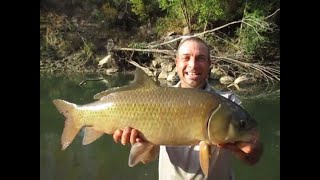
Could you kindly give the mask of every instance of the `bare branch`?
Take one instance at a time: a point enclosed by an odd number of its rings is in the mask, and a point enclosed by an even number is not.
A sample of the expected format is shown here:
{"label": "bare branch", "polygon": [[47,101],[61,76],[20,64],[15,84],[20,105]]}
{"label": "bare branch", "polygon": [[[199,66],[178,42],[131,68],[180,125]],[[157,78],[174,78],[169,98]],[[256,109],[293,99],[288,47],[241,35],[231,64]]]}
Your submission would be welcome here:
{"label": "bare branch", "polygon": [[126,60],[127,62],[137,67],[138,67],[143,70],[150,76],[154,75],[153,74],[151,70],[150,72],[150,69],[146,67],[144,67],[140,65],[136,62],[132,60]]}
{"label": "bare branch", "polygon": [[173,50],[167,50],[151,49],[143,49],[127,48],[122,48],[114,47],[113,50],[117,50],[130,51],[134,51],[145,52],[160,53],[166,54],[169,55],[174,55],[175,53],[175,51]]}
{"label": "bare branch", "polygon": [[277,13],[279,10],[280,12],[280,8],[278,9],[273,13],[265,18],[266,19],[270,18],[271,17]]}
{"label": "bare branch", "polygon": [[164,42],[157,45],[150,46],[150,48],[153,48],[168,44],[188,37],[196,37],[200,36],[204,34],[213,32],[226,27],[233,24],[241,23],[243,21],[241,20],[237,21],[234,21],[221,26],[213,29],[209,30],[199,33],[197,33],[193,35],[180,36],[180,37],[173,39],[169,41]]}
{"label": "bare branch", "polygon": [[261,35],[257,32],[256,28],[254,27],[250,24],[244,21],[243,22],[243,23],[251,27],[255,32],[260,39],[262,39]]}
{"label": "bare branch", "polygon": [[250,63],[244,62],[230,58],[226,57],[210,56],[212,57],[229,63],[234,64],[240,67],[244,67],[247,68],[252,69],[262,74],[265,80],[266,80],[268,84],[270,79],[272,83],[274,80],[280,81],[280,70],[278,70],[274,68],[260,65],[257,63]]}

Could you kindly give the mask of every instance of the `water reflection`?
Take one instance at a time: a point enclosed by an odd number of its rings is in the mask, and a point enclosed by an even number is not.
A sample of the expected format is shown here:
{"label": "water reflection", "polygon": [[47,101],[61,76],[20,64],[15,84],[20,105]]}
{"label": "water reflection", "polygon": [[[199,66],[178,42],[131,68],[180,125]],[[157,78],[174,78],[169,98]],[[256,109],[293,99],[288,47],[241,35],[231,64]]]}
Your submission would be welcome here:
{"label": "water reflection", "polygon": [[[130,82],[133,78],[133,74],[120,74],[116,76],[103,76],[107,79],[108,83],[93,81],[88,81],[84,86],[78,86],[84,79],[101,77],[100,75],[94,74],[42,74],[40,80],[40,180],[46,180],[57,179],[61,180],[66,179],[70,180],[105,179],[157,179],[157,160],[147,165],[140,164],[130,169],[128,165],[129,146],[124,146],[114,143],[111,136],[106,135],[86,146],[81,145],[82,135],[80,132],[73,142],[65,151],[61,151],[60,139],[64,124],[64,117],[59,114],[51,101],[57,98],[64,99],[77,104],[85,104],[93,101],[93,95],[107,88],[121,86]],[[261,138],[264,143],[264,153],[260,162],[254,166],[246,166],[236,159],[234,159],[234,169],[237,180],[275,180],[280,179],[280,120],[279,116],[280,112],[279,102],[280,96],[280,90],[261,94],[239,94],[244,106],[252,115],[258,121],[261,132]]]}

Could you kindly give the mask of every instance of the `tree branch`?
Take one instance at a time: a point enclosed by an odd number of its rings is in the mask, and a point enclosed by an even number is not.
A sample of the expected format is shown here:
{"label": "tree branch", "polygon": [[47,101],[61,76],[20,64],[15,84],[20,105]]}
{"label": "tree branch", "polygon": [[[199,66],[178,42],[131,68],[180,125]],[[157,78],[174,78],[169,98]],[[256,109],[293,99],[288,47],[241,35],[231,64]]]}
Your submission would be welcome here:
{"label": "tree branch", "polygon": [[127,48],[122,48],[114,47],[113,50],[117,50],[128,51],[134,51],[145,52],[160,53],[166,54],[169,55],[175,55],[175,50],[167,50],[151,49],[143,49]]}
{"label": "tree branch", "polygon": [[213,32],[226,27],[233,24],[241,23],[243,21],[241,20],[237,21],[234,21],[221,26],[213,29],[209,30],[199,33],[197,33],[193,35],[180,36],[180,37],[173,39],[169,41],[164,42],[157,45],[150,46],[150,48],[153,48],[168,44],[179,40],[182,39],[189,37],[195,37],[200,36],[204,34]]}

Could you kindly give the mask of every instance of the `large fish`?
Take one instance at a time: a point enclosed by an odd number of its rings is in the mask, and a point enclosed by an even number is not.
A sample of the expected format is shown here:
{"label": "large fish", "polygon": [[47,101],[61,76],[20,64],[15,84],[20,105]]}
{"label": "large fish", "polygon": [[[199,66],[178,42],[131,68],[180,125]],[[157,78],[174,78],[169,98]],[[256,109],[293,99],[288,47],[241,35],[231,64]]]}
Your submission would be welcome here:
{"label": "large fish", "polygon": [[234,143],[239,141],[246,142],[251,141],[257,138],[257,123],[242,107],[214,92],[209,92],[197,89],[188,88],[160,87],[140,69],[136,69],[134,82],[124,87],[110,89],[97,94],[94,97],[97,101],[83,105],[77,105],[63,100],[57,99],[53,101],[59,112],[66,116],[65,124],[61,139],[62,148],[63,150],[67,148],[79,132],[81,128],[85,128],[83,142],[84,145],[89,144],[104,134],[112,134],[118,129],[122,129],[128,126],[136,129],[140,132],[139,137],[143,138],[145,141],[141,143],[135,143],[131,148],[129,159],[129,166],[133,166],[140,162],[146,162],[154,158],[155,148],[159,145],[173,146],[188,145],[200,145],[200,165],[205,175],[208,175],[209,159],[211,158],[210,149],[210,145],[218,145],[226,143]]}

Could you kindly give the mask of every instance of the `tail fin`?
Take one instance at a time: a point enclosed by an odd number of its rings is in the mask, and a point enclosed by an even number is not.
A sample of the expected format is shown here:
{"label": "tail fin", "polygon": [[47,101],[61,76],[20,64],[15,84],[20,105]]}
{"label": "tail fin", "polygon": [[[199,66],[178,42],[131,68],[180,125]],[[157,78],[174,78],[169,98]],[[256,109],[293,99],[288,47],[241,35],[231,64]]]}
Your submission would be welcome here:
{"label": "tail fin", "polygon": [[65,123],[64,128],[61,139],[62,150],[65,150],[71,143],[74,139],[76,135],[77,135],[81,128],[81,126],[73,116],[74,116],[74,110],[77,106],[76,104],[70,103],[66,101],[58,99],[54,100],[53,101],[53,102],[56,107],[61,114],[63,114],[66,119],[65,118]]}

